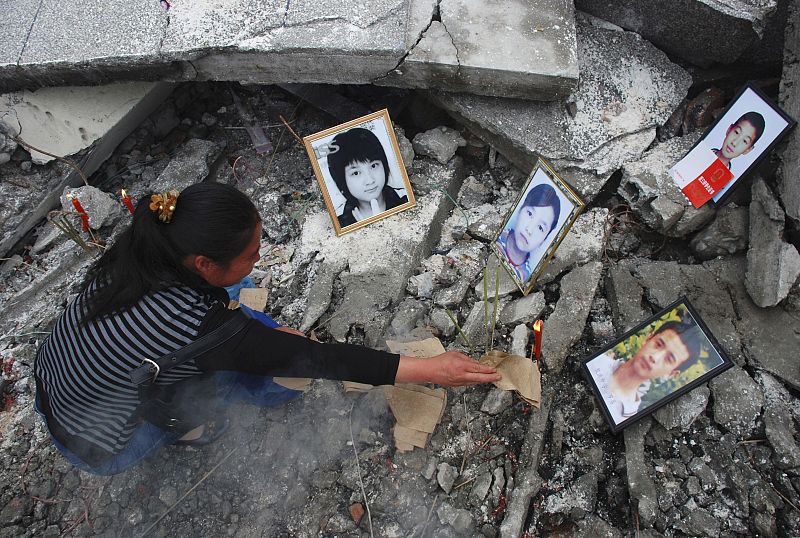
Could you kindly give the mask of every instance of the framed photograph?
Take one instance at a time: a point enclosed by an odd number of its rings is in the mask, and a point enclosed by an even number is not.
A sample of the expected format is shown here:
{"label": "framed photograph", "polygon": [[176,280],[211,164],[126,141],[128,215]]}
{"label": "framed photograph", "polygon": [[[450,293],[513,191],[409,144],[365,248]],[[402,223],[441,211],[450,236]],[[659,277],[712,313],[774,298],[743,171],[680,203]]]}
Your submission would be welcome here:
{"label": "framed photograph", "polygon": [[587,359],[582,368],[593,389],[612,431],[616,433],[726,370],[733,365],[697,313],[684,296],[676,302],[625,334],[611,345]]}
{"label": "framed photograph", "polygon": [[736,187],[780,141],[797,122],[776,106],[756,85],[748,84],[738,92],[724,113],[709,129],[686,156],[670,170],[671,176],[696,208],[710,200],[713,205],[723,205]]}
{"label": "framed photograph", "polygon": [[533,288],[536,280],[581,212],[585,208],[585,204],[575,191],[557,175],[541,157],[535,165],[517,201],[505,219],[492,246],[494,252],[524,295],[528,294]]}
{"label": "framed photograph", "polygon": [[303,140],[333,223],[338,236],[417,205],[412,190],[400,152],[388,111],[384,109],[306,137]]}

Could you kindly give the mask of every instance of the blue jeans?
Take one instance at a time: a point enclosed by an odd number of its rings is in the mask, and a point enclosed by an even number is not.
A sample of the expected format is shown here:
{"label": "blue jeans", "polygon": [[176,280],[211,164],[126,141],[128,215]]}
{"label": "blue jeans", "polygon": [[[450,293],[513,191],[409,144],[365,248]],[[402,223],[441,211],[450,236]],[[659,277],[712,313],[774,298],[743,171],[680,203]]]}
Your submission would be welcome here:
{"label": "blue jeans", "polygon": [[[120,473],[136,465],[162,447],[178,440],[181,435],[166,431],[148,423],[144,423],[136,428],[131,438],[122,450],[109,460],[97,466],[90,466],[79,458],[51,435],[53,444],[70,463],[81,470],[94,474],[107,476]],[[304,393],[286,388],[274,382],[271,377],[254,375],[231,371],[217,371],[214,375],[218,400],[223,405],[242,402],[261,407],[270,407],[280,405]],[[272,329],[280,326],[269,315],[241,306],[248,315]],[[240,285],[234,286],[234,293],[229,289],[229,295],[238,297],[238,291],[243,287],[254,287],[248,277]],[[37,394],[35,401],[35,411],[43,416]]]}

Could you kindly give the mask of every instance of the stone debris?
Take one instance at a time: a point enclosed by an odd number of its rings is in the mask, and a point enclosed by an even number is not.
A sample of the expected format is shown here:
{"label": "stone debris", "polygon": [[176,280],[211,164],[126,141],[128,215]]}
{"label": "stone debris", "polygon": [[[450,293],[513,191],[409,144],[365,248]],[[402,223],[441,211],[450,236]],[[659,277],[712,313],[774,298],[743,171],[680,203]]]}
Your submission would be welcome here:
{"label": "stone debris", "polygon": [[775,306],[785,298],[800,275],[800,254],[795,246],[783,240],[785,216],[780,204],[763,181],[759,180],[752,184],[752,201],[750,205],[750,248],[747,255],[747,271],[744,284],[753,301],[760,307]]}
{"label": "stone debris", "polygon": [[[116,195],[123,186],[134,195],[210,180],[234,184],[254,200],[263,220],[265,243],[255,272],[269,315],[322,341],[387,346],[391,337],[406,343],[436,335],[447,349],[482,355],[486,345],[483,272],[492,298],[497,262],[489,248],[528,175],[535,153],[543,156],[590,202],[527,297],[501,269],[493,355],[513,354],[542,380],[536,402],[487,385],[438,389],[437,422],[400,449],[385,391],[314,379],[303,397],[277,408],[231,407],[231,430],[215,444],[195,449],[169,446],[128,473],[103,479],[73,469],[56,451],[33,410],[32,368],[36,350],[99,252],[86,252],[38,217],[24,226],[20,214],[34,214],[49,192],[56,208],[71,169],[62,163],[34,164],[27,150],[0,136],[0,222],[9,252],[0,268],[0,484],[0,534],[17,536],[102,535],[300,536],[365,534],[368,501],[376,536],[530,536],[558,534],[618,537],[636,530],[640,536],[794,536],[800,534],[800,519],[788,503],[798,496],[800,466],[797,345],[800,332],[799,285],[759,283],[770,300],[789,290],[775,306],[761,307],[750,297],[756,274],[742,253],[755,236],[796,248],[796,228],[782,170],[760,167],[751,203],[744,188],[735,205],[696,211],[670,192],[666,169],[748,72],[748,66],[692,69],[693,88],[686,72],[637,35],[580,13],[578,25],[582,82],[570,96],[548,103],[433,93],[457,118],[456,124],[418,92],[362,86],[233,87],[274,146],[270,155],[256,155],[226,84],[182,84],[160,107],[116,140],[90,177],[110,216],[94,233],[111,244],[129,221]],[[229,33],[200,32],[212,19],[189,21],[190,14],[227,15],[233,6],[172,6],[163,35],[165,51],[190,37],[202,51],[191,67],[178,57],[173,65],[202,80],[222,71],[249,81],[264,80],[292,64],[299,78],[313,75],[313,58],[305,57],[310,32],[324,31],[319,50],[338,44],[342,56],[327,58],[328,77],[352,76],[352,83],[410,68],[425,50],[441,53],[452,76],[441,85],[463,83],[472,51],[460,45],[468,20],[455,21],[461,1],[398,3],[388,0],[357,13],[347,6],[278,7],[257,12],[246,4],[218,25]],[[687,296],[736,366],[613,437],[580,367],[584,359],[683,294]],[[337,238],[304,150],[278,120],[281,114],[300,135],[323,130],[351,110],[390,108],[418,206]],[[455,142],[444,154],[431,157],[408,141],[432,130]],[[529,361],[531,323],[545,320],[543,365]],[[759,85],[774,97],[776,72],[766,64]],[[473,341],[471,350],[457,333],[447,307]],[[369,42],[376,52],[350,62],[353,51]],[[86,209],[101,218],[105,212],[90,199]],[[542,35],[561,23],[555,17],[542,26]],[[252,62],[264,62],[264,72],[248,70]],[[291,53],[280,47],[303,40]],[[53,65],[52,78],[67,67]],[[96,147],[114,142],[106,134]],[[458,150],[457,131],[467,140]]]}
{"label": "stone debris", "polygon": [[570,348],[578,341],[582,333],[602,272],[602,264],[598,262],[591,262],[568,273],[561,281],[561,296],[555,310],[546,320],[542,346],[542,358],[548,367],[557,372],[563,368]]}
{"label": "stone debris", "polygon": [[757,48],[764,33],[764,28],[771,13],[775,11],[778,3],[774,0],[747,2],[728,0],[709,2],[702,0],[691,0],[687,2],[670,1],[659,5],[630,1],[576,0],[576,8],[592,14],[640,35],[666,52],[680,57],[697,65],[708,66],[716,62],[727,64],[735,63],[747,50]]}
{"label": "stone debris", "polygon": [[[785,48],[783,54],[783,71],[781,79],[779,104],[787,114],[796,119],[800,117],[800,8],[796,2],[787,2],[790,6],[785,36]],[[796,224],[800,223],[800,184],[796,180],[796,171],[800,165],[800,130],[795,129],[787,135],[788,140],[781,156],[781,166],[778,174],[780,195],[787,216],[792,219]]]}
{"label": "stone debris", "polygon": [[598,27],[582,17],[577,17],[577,36],[580,83],[569,99],[575,109],[574,118],[562,102],[542,103],[510,99],[500,99],[462,94],[431,93],[431,98],[449,111],[476,134],[491,144],[523,170],[530,170],[538,156],[544,157],[588,202],[594,198],[611,174],[624,163],[639,157],[655,139],[655,129],[669,117],[685,96],[691,82],[688,73],[668,60],[665,55],[635,34]]}
{"label": "stone debris", "polygon": [[739,253],[745,250],[749,243],[749,211],[747,207],[737,207],[727,204],[719,209],[713,222],[698,232],[692,239],[689,246],[696,256],[702,260],[709,260],[719,256],[726,256]]}
{"label": "stone debris", "polygon": [[651,426],[651,420],[647,418],[642,421],[624,430],[625,450],[625,458],[630,495],[638,501],[638,511],[642,524],[647,527],[653,526],[658,508],[656,488],[650,474],[644,453],[644,438]]}
{"label": "stone debris", "polygon": [[554,279],[564,271],[591,261],[597,261],[601,260],[607,226],[607,220],[609,212],[607,208],[594,208],[579,216],[570,230],[558,247],[553,257],[536,282],[546,283]]}
{"label": "stone debris", "polygon": [[711,380],[710,387],[714,397],[714,417],[715,421],[737,435],[744,437],[753,429],[756,419],[760,416],[764,399],[762,391],[753,379],[742,369],[734,366],[732,369]]}
{"label": "stone debris", "polygon": [[[72,213],[78,212],[69,197],[78,200],[87,215],[90,228],[95,229],[111,225],[118,221],[122,215],[123,211],[127,214],[121,201],[116,199],[109,194],[91,186],[86,186],[73,189],[65,189],[61,199],[62,211]],[[76,229],[80,229],[76,216],[74,224]]]}
{"label": "stone debris", "polygon": [[434,158],[442,164],[446,164],[455,155],[457,148],[466,146],[466,141],[459,132],[453,129],[442,126],[417,134],[412,141],[414,151],[418,154],[428,156]]}
{"label": "stone debris", "polygon": [[623,168],[623,176],[618,192],[640,216],[647,225],[663,234],[673,237],[683,237],[699,230],[713,218],[714,210],[707,204],[696,210],[669,176],[668,170],[685,155],[698,140],[700,133],[674,138],[647,151],[639,160],[626,163]]}
{"label": "stone debris", "polygon": [[[505,4],[502,18],[490,6],[471,0],[444,0],[435,4],[438,18],[423,8],[429,2],[420,2],[418,10],[412,6],[412,16],[421,10],[420,25],[428,25],[398,67],[376,83],[423,88],[433,87],[454,92],[474,92],[482,95],[549,100],[566,95],[576,84],[578,77],[578,62],[576,57],[574,12],[572,4],[545,0],[533,5],[517,0]],[[496,35],[501,32],[508,38],[486,40],[483,36]]]}

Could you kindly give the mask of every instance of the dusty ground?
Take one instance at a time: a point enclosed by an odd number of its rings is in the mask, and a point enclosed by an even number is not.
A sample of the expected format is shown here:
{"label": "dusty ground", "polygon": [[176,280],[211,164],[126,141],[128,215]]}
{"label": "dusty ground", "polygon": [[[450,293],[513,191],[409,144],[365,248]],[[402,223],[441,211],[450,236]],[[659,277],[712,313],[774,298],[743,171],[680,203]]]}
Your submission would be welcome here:
{"label": "dusty ground", "polygon": [[[496,536],[516,518],[519,530],[533,536],[800,536],[800,461],[796,429],[800,408],[796,390],[758,362],[757,345],[748,337],[750,312],[735,276],[741,273],[741,256],[728,256],[703,265],[688,246],[688,238],[668,238],[649,228],[616,194],[621,175],[616,173],[587,208],[597,222],[586,231],[584,255],[551,275],[539,286],[548,336],[564,347],[563,369],[546,359],[542,365],[544,396],[540,411],[487,386],[448,390],[448,409],[426,449],[403,454],[394,450],[391,414],[380,391],[345,395],[339,383],[318,380],[305,396],[279,409],[232,408],[233,428],[221,441],[202,449],[170,447],[129,473],[105,479],[74,470],[59,456],[32,410],[31,366],[36,349],[94,256],[42,225],[19,253],[23,262],[0,268],[0,298],[7,307],[0,329],[4,399],[1,413],[0,536],[129,535],[180,536],[369,536],[371,531],[366,514],[357,526],[351,513],[368,505],[375,536]],[[182,85],[159,111],[128,139],[92,179],[94,185],[113,193],[123,186],[138,194],[152,186],[187,141],[195,137],[215,143],[199,160],[211,161],[205,180],[231,181],[257,201],[265,223],[265,249],[254,279],[271,290],[267,311],[285,324],[299,327],[309,300],[310,283],[323,271],[318,259],[298,257],[306,215],[325,210],[305,151],[277,118],[282,114],[302,137],[338,122],[277,88],[235,87],[267,128],[276,150],[260,157],[253,151],[225,84]],[[713,386],[676,403],[670,411],[615,436],[610,433],[579,367],[581,360],[623,331],[627,313],[639,310],[643,319],[664,306],[661,290],[670,286],[677,267],[682,267],[673,295],[688,294],[716,332],[726,318],[731,335],[717,334],[721,341],[737,343],[730,352],[746,380],[729,380],[727,386],[752,386],[752,396],[732,396]],[[512,203],[526,176],[449,118],[410,92],[371,88],[338,89],[372,111],[387,106],[408,137],[444,124],[460,129],[470,142],[456,157],[460,186],[451,194],[461,205],[431,229],[433,248],[422,255],[416,275],[430,274],[434,256],[454,256],[454,247],[482,253],[476,266],[452,257],[432,277],[433,292],[426,295],[404,277],[388,284],[397,287],[400,300],[385,305],[386,335],[438,335],[447,348],[463,344],[442,316],[442,291],[457,297],[451,307],[464,327],[476,301],[488,238],[480,232],[503,216],[480,209]],[[314,332],[322,340],[331,339],[328,324],[347,291],[347,277],[338,274]],[[529,503],[508,508],[525,475],[542,477]],[[497,327],[495,346],[509,350],[515,326],[529,325],[538,314]],[[568,328],[554,325],[560,309],[585,302],[586,313]],[[19,150],[0,173],[19,182],[25,155]],[[796,338],[797,315],[786,309],[788,326],[772,327],[778,339]],[[111,240],[125,222],[123,213],[115,223],[97,231],[102,240]],[[702,270],[718,276],[719,290],[704,293]],[[365,330],[354,324],[347,340],[362,344]],[[431,158],[418,155],[409,170],[420,171]],[[58,174],[57,163],[29,174]],[[735,409],[741,420],[724,416],[723,407]],[[521,293],[512,290],[505,301],[520,301]]]}

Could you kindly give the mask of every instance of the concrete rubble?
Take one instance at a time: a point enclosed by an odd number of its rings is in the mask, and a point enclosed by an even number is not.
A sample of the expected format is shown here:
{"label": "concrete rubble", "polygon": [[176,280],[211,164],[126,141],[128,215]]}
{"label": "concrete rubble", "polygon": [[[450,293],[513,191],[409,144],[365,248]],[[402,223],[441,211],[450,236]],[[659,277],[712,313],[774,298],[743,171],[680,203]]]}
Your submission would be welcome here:
{"label": "concrete rubble", "polygon": [[581,74],[580,83],[567,102],[541,103],[509,99],[495,99],[480,96],[431,92],[431,98],[468,126],[475,133],[489,142],[523,170],[530,170],[538,156],[545,158],[587,200],[594,198],[611,174],[625,162],[639,157],[655,141],[655,128],[666,120],[684,97],[691,82],[689,75],[683,69],[669,61],[665,55],[635,34],[595,26],[591,21],[582,17],[577,20],[578,61]]}
{"label": "concrete rubble", "polygon": [[727,64],[735,63],[747,50],[757,48],[764,34],[764,30],[770,15],[776,11],[778,2],[774,0],[752,2],[736,0],[708,1],[704,0],[670,1],[658,4],[628,0],[603,1],[599,0],[575,0],[577,8],[602,18],[630,31],[637,33],[666,52],[698,65],[708,66],[716,62]]}
{"label": "concrete rubble", "polygon": [[[423,11],[419,25],[427,25],[398,67],[376,83],[419,88],[435,87],[447,91],[476,93],[489,96],[549,100],[569,94],[578,81],[578,62],[576,56],[574,10],[572,3],[548,0],[532,3],[516,0],[505,3],[499,13],[492,4],[471,0],[443,0],[435,3],[438,16],[431,18],[429,10]],[[427,7],[431,2],[411,1],[411,25],[415,26],[416,4]],[[497,34],[503,34],[506,39],[492,39]]]}
{"label": "concrete rubble", "polygon": [[[789,18],[786,24],[784,59],[780,90],[780,104],[783,110],[792,117],[796,119],[800,116],[800,6],[795,2],[790,2]],[[794,129],[788,136],[788,141],[781,157],[781,168],[778,174],[780,194],[787,216],[793,220],[796,224],[800,223],[800,186],[796,180],[796,171],[800,161],[800,131]]]}
{"label": "concrete rubble", "polygon": [[[127,113],[95,141],[81,143],[70,157],[88,168],[91,187],[65,182],[73,169],[59,161],[40,164],[9,136],[0,137],[0,219],[4,244],[0,286],[0,536],[317,536],[570,536],[575,537],[800,536],[800,462],[797,345],[800,340],[800,288],[779,255],[798,247],[790,177],[795,138],[775,152],[784,162],[777,171],[767,160],[733,206],[693,210],[665,174],[714,113],[710,105],[746,79],[753,47],[768,47],[767,39],[745,37],[775,23],[773,0],[745,3],[688,1],[673,13],[672,25],[699,11],[744,42],[705,44],[692,61],[702,64],[720,50],[740,50],[739,66],[680,67],[670,61],[683,55],[653,33],[648,40],[616,26],[653,7],[623,2],[577,2],[610,22],[578,13],[573,33],[572,3],[541,2],[538,10],[512,2],[501,14],[482,15],[490,6],[461,0],[380,1],[363,10],[353,4],[173,3],[169,10],[136,1],[115,12],[100,4],[94,19],[62,17],[74,4],[43,3],[38,11],[17,0],[8,7],[3,39],[17,44],[0,52],[0,85],[91,79],[94,84],[116,77],[280,81],[282,86],[207,82],[156,85],[147,112]],[[234,185],[254,200],[263,220],[264,240],[252,278],[265,294],[267,314],[322,341],[385,346],[387,339],[439,338],[446,349],[481,355],[490,348],[527,357],[533,353],[532,322],[544,320],[540,409],[491,384],[448,389],[443,417],[423,449],[395,451],[392,414],[381,389],[345,393],[341,383],[314,379],[303,396],[276,408],[233,405],[229,432],[209,447],[166,447],[127,473],[101,478],[75,469],[57,452],[33,407],[34,354],[105,245],[114,241],[130,220],[118,197],[122,186],[133,196],[213,180]],[[686,295],[735,366],[613,436],[582,369],[583,361],[679,297]],[[390,109],[418,206],[337,238],[305,150],[279,119],[282,115],[301,138],[339,123],[349,111]],[[490,247],[519,194],[536,155],[544,156],[589,203],[527,297],[501,269]],[[536,43],[560,43],[568,64],[560,71],[543,61],[493,66],[512,39],[496,39],[502,23],[511,37],[530,21]],[[63,194],[76,193],[90,216],[94,236],[78,231],[86,250],[45,220],[40,207],[71,209]],[[261,127],[274,148],[257,154],[232,91]],[[788,39],[781,98],[792,107],[797,43]],[[778,96],[777,71],[765,58],[758,82],[770,96]],[[82,30],[69,47],[55,22],[63,20]],[[363,84],[469,90],[465,93],[423,92]],[[515,93],[558,101],[538,102],[480,96]],[[115,20],[103,36],[103,51],[91,51],[91,37]],[[786,35],[796,32],[797,2],[792,1]],[[346,82],[354,86],[287,85],[299,81]],[[512,52],[534,56],[523,42]],[[61,59],[53,64],[32,63],[50,57]]]}
{"label": "concrete rubble", "polygon": [[[127,4],[122,11],[103,4],[96,7],[92,20],[85,20],[77,2],[58,2],[41,9],[32,9],[26,0],[12,0],[7,15],[9,30],[2,35],[5,53],[0,58],[0,88],[15,89],[26,86],[106,83],[120,79],[196,81],[215,80],[264,84],[285,83],[375,83],[414,88],[438,87],[449,91],[474,91],[484,94],[550,100],[567,95],[578,79],[573,3],[543,0],[532,6],[520,1],[506,5],[501,20],[493,8],[471,0],[383,0],[365,5],[354,2],[295,3],[234,1],[220,5],[208,2],[166,4],[168,9],[141,0]],[[509,36],[509,41],[486,38],[500,30]],[[113,24],[118,17],[129,24]],[[90,70],[79,69],[88,63],[94,67]]]}
{"label": "concrete rubble", "polygon": [[626,163],[623,168],[622,180],[618,191],[621,197],[626,200],[648,226],[668,236],[683,237],[697,231],[710,221],[714,215],[714,209],[707,204],[696,210],[674,183],[667,171],[692,148],[699,138],[699,133],[695,134],[672,139],[649,150],[638,160]]}
{"label": "concrete rubble", "polygon": [[752,201],[750,205],[750,231],[747,269],[745,285],[754,302],[761,307],[775,306],[786,297],[800,275],[800,254],[795,246],[784,241],[785,214],[779,203],[764,182],[759,180],[752,184]]}

